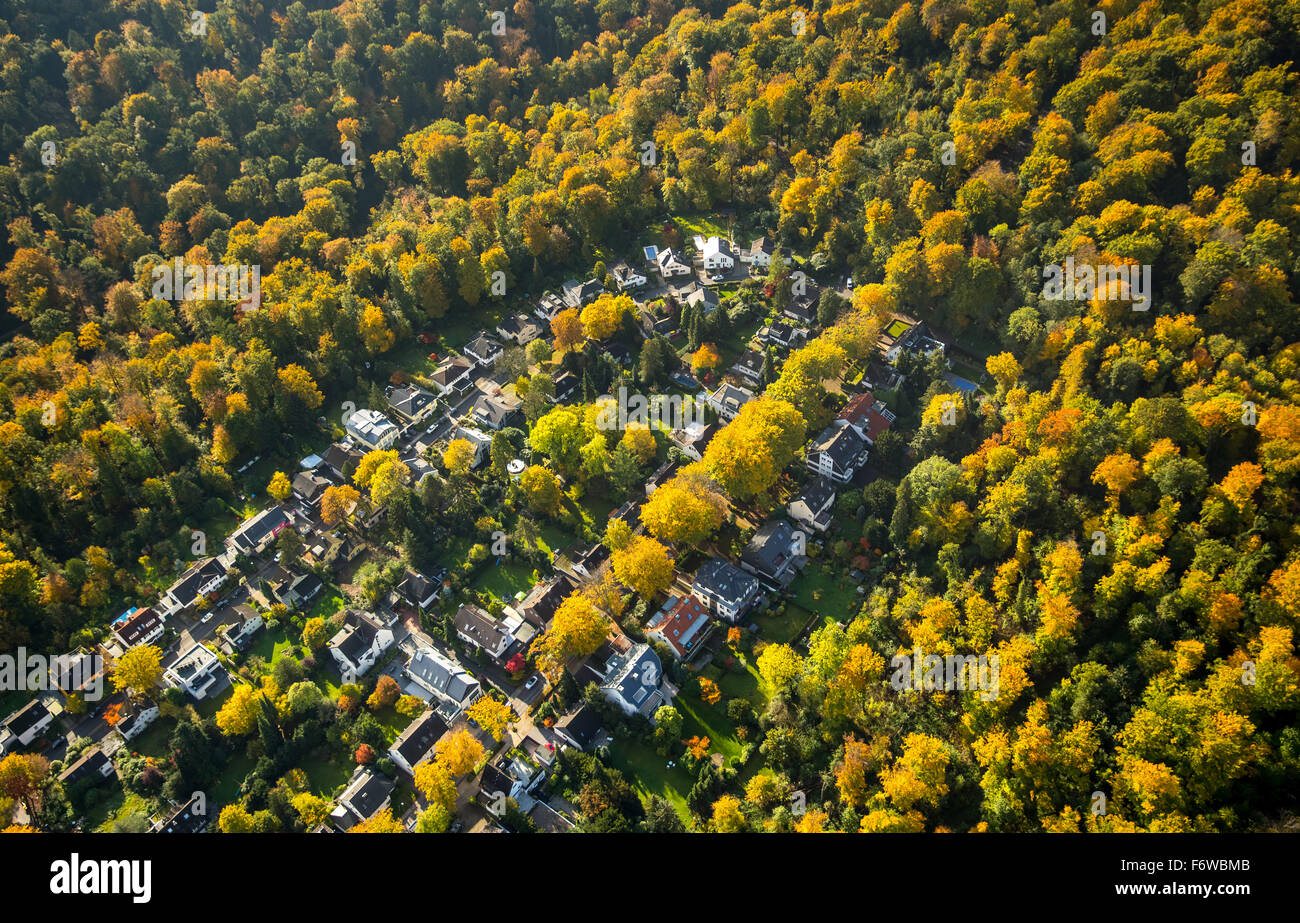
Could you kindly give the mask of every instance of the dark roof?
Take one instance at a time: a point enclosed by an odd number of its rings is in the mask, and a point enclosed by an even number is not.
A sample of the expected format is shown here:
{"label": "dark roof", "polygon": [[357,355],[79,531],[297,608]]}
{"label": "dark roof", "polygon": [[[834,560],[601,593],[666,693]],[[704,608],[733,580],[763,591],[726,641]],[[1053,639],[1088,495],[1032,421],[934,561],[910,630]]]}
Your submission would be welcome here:
{"label": "dark roof", "polygon": [[290,519],[286,511],[276,505],[262,511],[246,520],[229,538],[228,542],[243,550],[254,548],[267,538],[290,525]]}
{"label": "dark roof", "polygon": [[573,586],[570,580],[562,574],[558,574],[549,581],[537,584],[516,607],[519,612],[524,618],[538,627],[544,627],[551,619],[562,601],[572,592]]}
{"label": "dark roof", "polygon": [[790,558],[794,530],[786,519],[775,519],[767,522],[758,530],[742,554],[742,559],[761,572],[771,575],[776,573],[784,567]]}
{"label": "dark roof", "polygon": [[323,476],[311,471],[304,471],[296,475],[292,482],[292,490],[295,496],[309,503],[315,502],[326,489],[331,486],[331,482]]}
{"label": "dark roof", "polygon": [[393,782],[381,774],[365,769],[340,797],[341,801],[363,820],[367,819],[376,813],[390,796],[395,786]]}
{"label": "dark roof", "polygon": [[201,795],[197,793],[194,797],[178,807],[158,825],[157,831],[163,833],[199,833],[206,829],[209,823],[209,817],[207,813],[202,814],[194,812],[194,800]]}
{"label": "dark roof", "polygon": [[104,777],[103,769],[106,764],[111,766],[111,760],[97,747],[91,747],[79,759],[65,768],[59,775],[59,780],[65,784],[71,784],[86,778]]}
{"label": "dark roof", "polygon": [[435,396],[413,385],[398,387],[392,389],[387,396],[389,406],[395,410],[409,417],[417,416],[436,402]]}
{"label": "dark roof", "polygon": [[846,425],[838,427],[831,425],[821,432],[817,438],[809,448],[809,454],[824,454],[829,456],[837,467],[842,468],[847,467],[860,456],[866,444],[852,427]]}
{"label": "dark roof", "polygon": [[34,699],[5,719],[4,725],[16,736],[20,737],[49,715],[49,711],[40,699]]}
{"label": "dark roof", "polygon": [[397,584],[396,589],[400,596],[412,605],[418,607],[427,599],[439,590],[445,569],[441,570],[436,580],[431,579],[416,571],[408,569],[401,581]]}
{"label": "dark roof", "polygon": [[345,625],[329,644],[336,649],[352,662],[357,662],[361,654],[373,645],[378,630],[372,621],[354,610],[349,610],[345,616]]}
{"label": "dark roof", "polygon": [[757,579],[724,559],[715,556],[701,566],[694,577],[693,586],[700,591],[722,599],[738,602],[759,589]]}
{"label": "dark roof", "polygon": [[189,569],[169,588],[169,592],[184,605],[189,605],[198,594],[199,588],[212,580],[225,575],[227,567],[217,558],[213,557],[197,563]]}
{"label": "dark roof", "polygon": [[519,412],[519,407],[511,405],[499,398],[487,395],[483,395],[474,403],[473,412],[475,416],[494,428],[499,429],[511,421]]}
{"label": "dark roof", "polygon": [[127,618],[114,624],[113,629],[115,633],[122,642],[128,646],[133,646],[156,629],[162,622],[161,616],[150,607],[145,607],[138,610]]}
{"label": "dark roof", "polygon": [[836,488],[829,478],[822,476],[810,481],[796,499],[803,499],[810,510],[815,513],[833,501],[836,495]]}
{"label": "dark roof", "polygon": [[509,634],[500,623],[488,613],[475,605],[461,605],[455,617],[455,626],[457,631],[469,637],[481,647],[494,650],[502,647],[502,640],[509,637]]}
{"label": "dark roof", "polygon": [[397,751],[412,768],[424,758],[448,729],[447,725],[436,712],[431,711],[415,719],[396,739],[391,748]]}
{"label": "dark roof", "polygon": [[464,350],[480,357],[486,357],[495,352],[501,352],[503,347],[484,330],[479,330],[466,346]]}
{"label": "dark roof", "polygon": [[337,442],[330,445],[322,454],[322,466],[326,468],[341,480],[349,480],[364,453],[350,443]]}
{"label": "dark roof", "polygon": [[575,711],[563,717],[556,725],[556,730],[561,730],[581,748],[585,749],[601,730],[603,723],[599,713],[584,703]]}

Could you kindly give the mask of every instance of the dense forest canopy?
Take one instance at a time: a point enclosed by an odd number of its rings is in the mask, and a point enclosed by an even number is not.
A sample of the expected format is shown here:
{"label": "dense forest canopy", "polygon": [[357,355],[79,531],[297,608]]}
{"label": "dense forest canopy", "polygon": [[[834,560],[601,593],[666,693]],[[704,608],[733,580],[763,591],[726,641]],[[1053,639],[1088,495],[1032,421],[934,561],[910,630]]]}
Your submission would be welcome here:
{"label": "dense forest canopy", "polygon": [[[1300,777],[1300,664],[1293,641],[1300,614],[1300,258],[1300,74],[1300,5],[1292,0],[954,1],[676,4],[673,0],[519,0],[497,20],[478,3],[218,1],[199,19],[181,2],[0,2],[0,207],[6,339],[0,347],[0,648],[80,644],[188,554],[192,528],[241,492],[236,471],[252,457],[318,428],[344,399],[388,381],[395,352],[418,334],[540,291],[544,280],[586,275],[614,242],[685,213],[740,211],[829,274],[859,280],[847,318],[812,344],[808,366],[864,346],[850,328],[904,312],[987,348],[997,395],[977,404],[932,383],[894,485],[865,493],[871,545],[888,548],[888,572],[854,611],[764,675],[778,688],[761,751],[771,770],[839,793],[828,826],[868,830],[1266,829],[1286,824]],[[890,655],[916,645],[942,652],[997,652],[1002,667],[999,698],[898,696],[882,691]],[[154,268],[174,261],[261,267],[260,309],[153,297]],[[1136,312],[1124,290],[1079,300],[1045,298],[1043,267],[1066,263],[1150,266],[1151,309]],[[790,369],[772,387],[815,427],[822,403]],[[1109,813],[1088,814],[1091,792],[1109,791]]]}

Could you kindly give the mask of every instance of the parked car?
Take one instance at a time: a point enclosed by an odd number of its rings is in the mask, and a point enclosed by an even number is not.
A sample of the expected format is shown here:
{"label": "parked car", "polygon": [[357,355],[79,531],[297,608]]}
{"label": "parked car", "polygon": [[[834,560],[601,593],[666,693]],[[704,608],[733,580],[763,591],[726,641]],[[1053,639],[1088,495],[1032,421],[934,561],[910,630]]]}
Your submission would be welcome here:
{"label": "parked car", "polygon": [[538,675],[534,674],[527,682],[524,687],[525,690],[530,690],[535,687],[539,679]]}

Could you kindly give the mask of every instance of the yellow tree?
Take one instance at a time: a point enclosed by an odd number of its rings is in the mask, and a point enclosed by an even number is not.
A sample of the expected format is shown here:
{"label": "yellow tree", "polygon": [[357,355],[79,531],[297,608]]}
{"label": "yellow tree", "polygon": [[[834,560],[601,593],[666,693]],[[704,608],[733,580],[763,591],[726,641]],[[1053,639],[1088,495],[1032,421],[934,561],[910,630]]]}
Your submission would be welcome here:
{"label": "yellow tree", "polygon": [[326,644],[331,634],[329,625],[324,618],[318,616],[309,619],[305,624],[302,634],[302,639],[305,645],[311,650],[318,650]]}
{"label": "yellow tree", "polygon": [[453,777],[463,776],[471,772],[485,755],[484,747],[475,736],[466,729],[462,728],[442,738],[435,746],[435,757]]}
{"label": "yellow tree", "polygon": [[624,314],[634,310],[635,305],[629,296],[604,293],[583,309],[580,318],[585,335],[596,340],[604,340],[614,335],[621,328]]}
{"label": "yellow tree", "polygon": [[500,742],[506,729],[514,716],[511,707],[506,703],[490,695],[482,695],[466,709],[466,715],[485,730],[489,732],[496,741]]}
{"label": "yellow tree", "polygon": [[455,476],[463,476],[469,473],[474,460],[474,447],[467,439],[458,438],[451,441],[442,456],[443,463],[451,474]]}
{"label": "yellow tree", "polygon": [[721,357],[715,345],[711,343],[703,343],[692,356],[691,363],[694,372],[711,371],[717,368],[721,361]]}
{"label": "yellow tree", "polygon": [[119,691],[129,688],[135,695],[143,695],[156,687],[161,680],[163,671],[161,665],[162,649],[152,645],[142,645],[129,649],[117,660],[112,673],[114,688]]}
{"label": "yellow tree", "polygon": [[360,501],[360,494],[356,489],[348,485],[332,485],[323,492],[321,502],[321,516],[324,523],[329,526],[333,526],[343,521],[351,512]]}
{"label": "yellow tree", "polygon": [[727,500],[699,463],[684,469],[670,481],[656,489],[641,509],[641,519],[647,530],[658,539],[676,544],[697,545],[715,533],[721,525],[727,508]]}
{"label": "yellow tree", "polygon": [[348,833],[378,833],[389,834],[406,832],[400,821],[394,817],[390,808],[384,808],[368,819],[352,827]]}
{"label": "yellow tree", "polygon": [[584,340],[583,325],[576,307],[559,312],[551,322],[551,327],[557,352],[564,352],[574,348]]}
{"label": "yellow tree", "polygon": [[557,683],[565,665],[571,658],[586,656],[594,652],[604,640],[608,632],[608,622],[589,598],[581,593],[573,593],[560,604],[547,631],[534,642],[533,650],[539,667],[549,680]]}
{"label": "yellow tree", "polygon": [[539,465],[531,465],[521,475],[518,483],[530,508],[535,512],[552,515],[558,511],[562,496],[562,491],[556,476],[548,469]]}
{"label": "yellow tree", "polygon": [[724,795],[713,804],[712,823],[715,830],[721,833],[735,833],[744,831],[747,825],[745,817],[741,810],[741,802],[732,795]]}
{"label": "yellow tree", "polygon": [[647,536],[635,536],[624,547],[612,553],[611,564],[617,579],[642,597],[648,600],[667,587],[672,581],[674,563],[665,546],[655,539]]}
{"label": "yellow tree", "polygon": [[268,494],[281,503],[285,502],[291,494],[292,487],[290,481],[285,473],[277,470],[273,475],[268,485],[267,490]]}
{"label": "yellow tree", "polygon": [[656,439],[648,426],[638,421],[628,422],[620,444],[635,454],[642,464],[646,464],[655,457],[657,450]]}

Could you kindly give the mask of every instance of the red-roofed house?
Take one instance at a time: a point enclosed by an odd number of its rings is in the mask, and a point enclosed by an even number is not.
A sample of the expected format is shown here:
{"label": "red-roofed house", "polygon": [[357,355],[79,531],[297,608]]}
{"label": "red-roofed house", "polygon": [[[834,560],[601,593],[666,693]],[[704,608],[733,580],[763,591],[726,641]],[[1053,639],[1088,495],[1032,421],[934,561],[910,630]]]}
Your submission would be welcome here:
{"label": "red-roofed house", "polygon": [[670,597],[662,609],[656,614],[647,627],[647,636],[668,646],[678,660],[689,660],[700,648],[712,629],[708,609],[692,595]]}
{"label": "red-roofed house", "polygon": [[839,415],[839,419],[848,422],[861,437],[870,445],[874,445],[877,438],[892,425],[897,416],[881,401],[876,400],[870,391],[852,397],[846,404]]}

